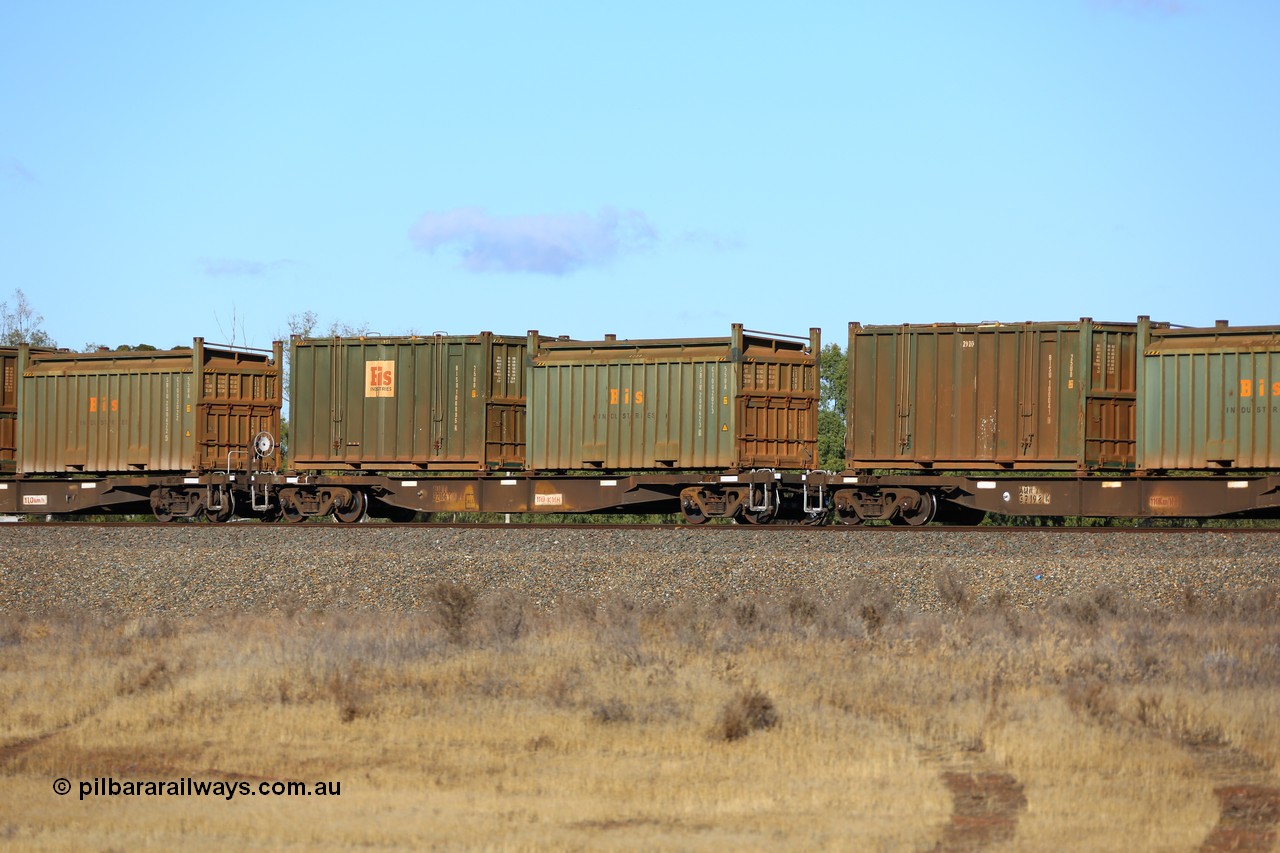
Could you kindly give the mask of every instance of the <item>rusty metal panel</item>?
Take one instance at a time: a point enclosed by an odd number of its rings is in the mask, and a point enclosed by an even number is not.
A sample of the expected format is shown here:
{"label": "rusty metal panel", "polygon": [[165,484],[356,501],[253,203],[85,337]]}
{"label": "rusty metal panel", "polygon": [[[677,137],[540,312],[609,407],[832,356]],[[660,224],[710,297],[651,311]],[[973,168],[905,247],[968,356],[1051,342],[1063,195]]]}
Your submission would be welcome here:
{"label": "rusty metal panel", "polygon": [[818,405],[818,330],[811,330],[810,338],[794,338],[747,331],[735,324],[729,337],[681,339],[530,342],[529,393],[530,467],[536,470],[601,470],[769,468],[812,468],[816,463],[816,425]]}
{"label": "rusty metal panel", "polygon": [[17,347],[0,347],[0,471],[9,472],[14,471],[16,464],[17,432],[17,388],[18,352]]}
{"label": "rusty metal panel", "polygon": [[486,332],[473,336],[455,336],[292,339],[290,464],[300,469],[478,470],[523,467],[525,448],[524,364],[526,353],[526,337],[502,337]]}
{"label": "rusty metal panel", "polygon": [[1222,323],[1210,328],[1151,329],[1143,350],[1139,450],[1141,467],[1148,469],[1226,470],[1280,469],[1280,327],[1232,327]]}
{"label": "rusty metal panel", "polygon": [[847,465],[851,468],[886,467],[971,469],[994,468],[1126,469],[1134,466],[1137,324],[1099,324],[1087,318],[1076,323],[952,324],[850,327],[848,359]]}
{"label": "rusty metal panel", "polygon": [[264,431],[279,438],[281,394],[279,375],[280,345],[271,353],[211,345],[196,337],[191,348],[165,351],[72,353],[20,349],[18,469],[21,473],[197,472],[245,468],[255,435]]}

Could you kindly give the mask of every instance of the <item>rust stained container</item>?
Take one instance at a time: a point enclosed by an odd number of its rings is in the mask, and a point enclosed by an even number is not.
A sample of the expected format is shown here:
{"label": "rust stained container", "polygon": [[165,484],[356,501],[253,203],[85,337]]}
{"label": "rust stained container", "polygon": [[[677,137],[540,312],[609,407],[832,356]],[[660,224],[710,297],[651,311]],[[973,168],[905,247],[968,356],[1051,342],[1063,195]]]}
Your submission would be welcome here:
{"label": "rust stained container", "polygon": [[281,343],[272,352],[211,345],[196,337],[191,348],[165,351],[76,353],[35,351],[20,347],[18,466],[19,473],[193,473],[245,469],[255,437],[262,431],[279,438],[281,397],[280,370]]}
{"label": "rust stained container", "polygon": [[536,332],[530,335],[529,400],[530,467],[537,470],[598,470],[808,468],[816,466],[819,330],[811,330],[810,338],[795,338],[748,331],[736,324],[727,338],[579,341],[535,340]]}
{"label": "rust stained container", "polygon": [[524,372],[527,338],[497,336],[487,332],[472,336],[381,337],[292,339],[291,348],[290,463],[297,469],[470,470],[522,468],[525,454]]}
{"label": "rust stained container", "polygon": [[847,465],[855,470],[876,467],[959,469],[1129,469],[1135,465],[1138,324],[1096,323],[1086,317],[1077,323],[867,326],[849,324]]}
{"label": "rust stained container", "polygon": [[1151,328],[1144,342],[1140,394],[1139,462],[1144,469],[1227,470],[1280,469],[1280,327],[1230,327],[1224,322],[1210,328]]}

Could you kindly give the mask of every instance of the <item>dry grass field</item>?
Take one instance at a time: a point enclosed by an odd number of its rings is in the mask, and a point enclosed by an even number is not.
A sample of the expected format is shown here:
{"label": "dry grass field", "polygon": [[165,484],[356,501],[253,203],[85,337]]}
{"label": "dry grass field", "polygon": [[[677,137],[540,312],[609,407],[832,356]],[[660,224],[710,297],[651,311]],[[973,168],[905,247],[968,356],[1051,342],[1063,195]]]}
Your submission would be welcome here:
{"label": "dry grass field", "polygon": [[[1215,600],[1187,600],[1175,612],[1138,610],[1106,587],[1035,612],[970,599],[962,583],[942,577],[943,612],[923,613],[902,608],[881,589],[851,587],[838,600],[739,598],[646,611],[622,598],[573,598],[543,610],[512,594],[477,595],[464,586],[432,584],[422,613],[272,611],[179,618],[0,615],[0,841],[7,850],[271,849],[664,850],[1259,850],[1274,849],[1280,799],[1280,592],[1269,587]],[[117,794],[81,797],[82,785],[189,780],[232,788],[235,796]],[[257,787],[283,781],[341,786],[327,795],[269,796]],[[69,794],[54,793],[59,777],[70,782]]]}

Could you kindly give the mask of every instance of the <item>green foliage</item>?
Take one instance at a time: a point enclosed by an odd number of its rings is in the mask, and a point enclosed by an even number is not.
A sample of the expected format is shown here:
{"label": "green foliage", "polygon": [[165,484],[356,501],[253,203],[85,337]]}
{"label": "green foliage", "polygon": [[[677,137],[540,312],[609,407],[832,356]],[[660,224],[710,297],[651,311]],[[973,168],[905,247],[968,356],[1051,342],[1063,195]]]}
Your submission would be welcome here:
{"label": "green foliage", "polygon": [[820,404],[818,418],[818,436],[819,468],[838,471],[844,469],[844,446],[846,434],[845,412],[847,407],[847,369],[845,355],[838,344],[830,343],[823,347],[819,360],[820,376]]}

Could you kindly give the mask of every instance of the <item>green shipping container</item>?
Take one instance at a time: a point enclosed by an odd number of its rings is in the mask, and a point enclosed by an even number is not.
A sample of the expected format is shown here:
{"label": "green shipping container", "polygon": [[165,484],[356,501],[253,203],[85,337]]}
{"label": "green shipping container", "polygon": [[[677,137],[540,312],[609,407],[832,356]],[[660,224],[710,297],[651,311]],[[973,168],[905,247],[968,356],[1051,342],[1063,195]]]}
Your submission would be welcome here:
{"label": "green shipping container", "polygon": [[1274,327],[1230,327],[1224,322],[1210,328],[1152,328],[1144,339],[1140,395],[1139,442],[1140,465],[1147,470],[1280,470],[1280,332]]}
{"label": "green shipping container", "polygon": [[523,467],[525,453],[524,390],[525,337],[502,337],[486,332],[473,336],[333,338],[292,339],[289,462],[298,470],[485,470]]}
{"label": "green shipping container", "polygon": [[211,345],[196,337],[191,349],[138,352],[103,351],[88,353],[38,351],[22,346],[19,351],[18,428],[18,472],[29,474],[78,473],[195,473],[247,469],[254,438],[265,431],[276,441],[280,433],[280,343],[270,352]]}
{"label": "green shipping container", "polygon": [[748,331],[735,324],[729,337],[676,340],[541,341],[530,333],[529,401],[530,467],[536,470],[598,470],[812,468],[817,464],[817,439],[819,330],[813,328],[809,338],[793,338]]}

